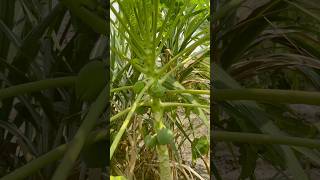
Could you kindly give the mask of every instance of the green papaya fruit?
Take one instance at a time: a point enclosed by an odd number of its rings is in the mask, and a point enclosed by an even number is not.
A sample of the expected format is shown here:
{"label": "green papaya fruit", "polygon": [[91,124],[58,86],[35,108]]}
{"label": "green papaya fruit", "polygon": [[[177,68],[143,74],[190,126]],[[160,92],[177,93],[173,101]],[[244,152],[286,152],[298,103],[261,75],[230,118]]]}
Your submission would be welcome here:
{"label": "green papaya fruit", "polygon": [[159,144],[162,145],[170,144],[173,140],[173,133],[170,129],[166,128],[162,128],[162,130],[161,128],[157,134],[157,139]]}
{"label": "green papaya fruit", "polygon": [[144,141],[147,148],[152,148],[156,146],[157,144],[157,138],[156,137],[157,135],[156,134],[152,136],[150,135],[145,136]]}
{"label": "green papaya fruit", "polygon": [[160,83],[157,83],[153,84],[150,88],[150,92],[151,96],[158,98],[163,98],[165,94],[166,88],[162,85]]}
{"label": "green papaya fruit", "polygon": [[144,88],[145,84],[143,81],[138,81],[134,84],[133,89],[133,91],[137,94],[138,93]]}
{"label": "green papaya fruit", "polygon": [[99,94],[102,90],[107,84],[107,74],[104,65],[101,61],[91,61],[82,68],[79,73],[75,83],[75,88],[77,97],[84,101],[88,101],[90,102],[94,101]]}

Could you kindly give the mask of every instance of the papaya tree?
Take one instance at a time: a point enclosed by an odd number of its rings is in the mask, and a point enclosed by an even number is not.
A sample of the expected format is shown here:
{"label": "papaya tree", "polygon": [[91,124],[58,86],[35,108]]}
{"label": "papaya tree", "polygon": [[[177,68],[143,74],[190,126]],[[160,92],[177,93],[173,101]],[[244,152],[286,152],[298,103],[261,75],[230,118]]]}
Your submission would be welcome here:
{"label": "papaya tree", "polygon": [[[186,178],[201,177],[197,172],[193,171],[190,175],[185,173],[190,167],[183,163],[182,152],[182,145],[188,143],[193,144],[193,158],[203,160],[209,174],[209,163],[203,158],[208,154],[209,146],[209,81],[210,77],[209,68],[209,1],[149,0],[116,0],[111,2],[111,70],[112,74],[111,89],[112,115],[110,123],[111,143],[110,149],[111,175],[125,177],[129,179],[160,179],[167,180],[182,176]],[[196,129],[202,126],[204,129],[202,141],[193,141],[200,137],[196,133]]]}

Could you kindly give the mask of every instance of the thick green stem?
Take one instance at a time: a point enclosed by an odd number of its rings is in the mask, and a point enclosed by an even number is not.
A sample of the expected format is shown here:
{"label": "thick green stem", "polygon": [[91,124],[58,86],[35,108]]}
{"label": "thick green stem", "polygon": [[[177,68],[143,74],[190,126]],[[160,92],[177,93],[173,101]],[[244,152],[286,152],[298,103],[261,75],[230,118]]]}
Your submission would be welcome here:
{"label": "thick green stem", "polygon": [[265,102],[274,103],[282,103],[299,104],[320,105],[320,93],[318,92],[294,91],[296,90],[284,90],[264,89],[214,89],[213,92],[214,99],[217,101],[234,100],[249,100]]}
{"label": "thick green stem", "polygon": [[47,89],[52,88],[67,86],[73,86],[75,82],[76,78],[76,76],[72,76],[70,77],[66,77],[51,79],[42,80],[34,82],[27,83],[19,85],[17,85],[3,89],[0,90],[0,100],[6,98],[12,97],[13,96],[17,96],[23,94],[35,92]]}
{"label": "thick green stem", "polygon": [[[1,178],[1,180],[11,180],[24,179],[38,171],[45,166],[61,158],[67,149],[67,144],[64,144],[39,157],[38,158],[33,160],[27,164],[19,168],[7,175]],[[85,146],[89,145],[95,142],[108,138],[109,133],[105,130],[96,133],[92,133],[87,139]]]}
{"label": "thick green stem", "polygon": [[68,146],[67,152],[66,152],[62,161],[56,170],[52,178],[54,180],[63,180],[67,179],[69,173],[72,168],[74,163],[78,157],[84,144],[86,139],[88,136],[90,132],[94,127],[99,117],[105,108],[107,104],[107,99],[109,91],[107,85],[100,94],[97,99],[91,106],[88,113],[83,121],[83,122],[80,127],[75,136]]}
{"label": "thick green stem", "polygon": [[183,93],[190,94],[201,94],[210,95],[210,91],[208,90],[198,90],[186,89],[184,90],[169,90],[166,92],[171,93],[175,93],[179,94]]}
{"label": "thick green stem", "polygon": [[[173,179],[172,176],[170,164],[170,160],[169,156],[168,149],[167,145],[157,145],[157,150],[159,163],[160,175],[160,179],[163,180],[171,180]],[[152,110],[155,120],[155,126],[154,126],[157,133],[161,128],[165,127],[164,126],[163,121],[163,112],[164,110],[162,106],[161,105],[160,99],[156,98],[153,99]]]}
{"label": "thick green stem", "polygon": [[236,142],[254,144],[281,144],[295,146],[300,146],[312,148],[320,148],[320,141],[318,140],[310,139],[306,138],[292,137],[285,136],[260,134],[252,133],[232,132],[218,131],[216,131],[212,133],[212,140],[215,141],[232,142]]}
{"label": "thick green stem", "polygon": [[165,103],[161,103],[161,106],[164,107],[170,107],[174,106],[173,107],[177,106],[190,107],[204,108],[208,109],[211,107],[208,105],[195,104],[185,103],[177,103],[171,102],[167,102]]}
{"label": "thick green stem", "polygon": [[165,145],[158,145],[157,148],[158,158],[159,162],[160,178],[162,180],[171,180],[173,179],[172,176],[170,164],[170,160],[168,151],[168,147]]}
{"label": "thick green stem", "polygon": [[147,74],[148,74],[148,70],[142,67],[135,62],[130,63],[132,64],[132,66],[142,73]]}

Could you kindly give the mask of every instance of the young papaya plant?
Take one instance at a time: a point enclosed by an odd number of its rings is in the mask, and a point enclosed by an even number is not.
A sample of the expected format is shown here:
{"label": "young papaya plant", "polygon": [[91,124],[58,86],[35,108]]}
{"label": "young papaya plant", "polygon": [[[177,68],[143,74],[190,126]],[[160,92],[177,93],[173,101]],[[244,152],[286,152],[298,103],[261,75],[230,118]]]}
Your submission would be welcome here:
{"label": "young papaya plant", "polygon": [[[189,178],[196,177],[201,179],[209,177],[209,168],[208,161],[204,158],[208,155],[209,141],[209,77],[209,1],[151,0],[142,1],[138,0],[113,0],[111,4],[111,71],[113,76],[111,85],[112,117],[110,122],[111,134],[111,145],[110,149],[111,171],[111,176],[123,176],[129,179],[153,179],[170,180],[178,177]],[[201,137],[196,133],[202,127],[202,135],[207,136],[204,142],[206,150],[195,150],[198,154],[197,159],[201,159],[204,167],[207,171],[202,173],[192,169],[191,165],[183,162],[192,159],[191,145],[189,147],[190,159],[183,158],[184,148],[195,139]]]}

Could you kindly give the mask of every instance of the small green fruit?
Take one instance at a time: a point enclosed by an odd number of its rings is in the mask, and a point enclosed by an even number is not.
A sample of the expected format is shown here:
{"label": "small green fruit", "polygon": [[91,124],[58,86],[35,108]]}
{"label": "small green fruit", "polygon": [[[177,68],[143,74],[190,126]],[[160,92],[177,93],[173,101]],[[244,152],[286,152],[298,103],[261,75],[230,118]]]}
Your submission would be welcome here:
{"label": "small green fruit", "polygon": [[90,101],[88,102],[94,101],[99,94],[102,90],[107,84],[107,74],[104,65],[101,61],[91,61],[82,68],[79,73],[75,84],[75,88],[77,97],[84,101]]}
{"label": "small green fruit", "polygon": [[133,89],[133,91],[137,94],[138,93],[145,87],[145,83],[142,81],[138,81],[134,84]]}
{"label": "small green fruit", "polygon": [[145,136],[144,140],[146,147],[151,148],[155,147],[157,144],[157,140],[156,135],[150,136],[152,135],[148,135],[146,136]]}
{"label": "small green fruit", "polygon": [[159,83],[156,83],[152,85],[150,89],[150,92],[153,97],[159,98],[163,98],[165,94],[166,88]]}
{"label": "small green fruit", "polygon": [[166,128],[162,128],[157,134],[157,139],[159,144],[162,145],[170,144],[172,142],[173,138],[173,133],[170,129]]}

